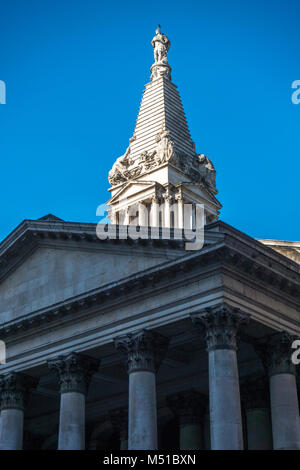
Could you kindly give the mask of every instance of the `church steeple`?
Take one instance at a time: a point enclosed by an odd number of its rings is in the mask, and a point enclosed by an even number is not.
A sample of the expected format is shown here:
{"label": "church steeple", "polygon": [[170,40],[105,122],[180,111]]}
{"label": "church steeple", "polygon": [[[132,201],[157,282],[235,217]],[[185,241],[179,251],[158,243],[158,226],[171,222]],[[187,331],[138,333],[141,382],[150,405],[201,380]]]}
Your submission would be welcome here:
{"label": "church steeple", "polygon": [[[111,185],[112,198],[108,202],[111,208],[110,215],[112,222],[125,223],[142,223],[146,225],[154,223],[151,217],[151,202],[153,198],[162,203],[166,192],[170,201],[178,199],[179,195],[185,203],[204,203],[208,221],[217,219],[220,204],[214,196],[217,192],[215,184],[215,170],[210,160],[202,154],[196,155],[195,145],[191,138],[181,100],[176,86],[171,79],[171,67],[168,62],[168,52],[170,48],[170,40],[162,33],[159,26],[152,41],[155,62],[151,67],[151,81],[146,85],[141,104],[133,136],[129,139],[129,145],[124,155],[118,158],[109,174],[109,181]],[[147,206],[149,216],[145,218],[145,210],[142,219],[140,213],[135,217],[130,217],[126,212],[131,206],[133,215],[141,211],[134,208],[137,204]],[[169,218],[165,214],[161,219],[160,224],[165,225]],[[176,225],[176,216],[171,223]]]}

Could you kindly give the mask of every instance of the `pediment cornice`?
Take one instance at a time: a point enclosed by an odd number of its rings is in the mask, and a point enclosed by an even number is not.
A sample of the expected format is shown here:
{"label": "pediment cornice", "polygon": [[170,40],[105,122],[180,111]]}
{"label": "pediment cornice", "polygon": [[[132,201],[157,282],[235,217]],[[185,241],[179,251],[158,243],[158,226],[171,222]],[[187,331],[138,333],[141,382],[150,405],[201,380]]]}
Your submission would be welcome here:
{"label": "pediment cornice", "polygon": [[[247,235],[244,240],[240,231],[238,237],[233,237],[235,229],[218,222],[220,229],[227,227],[227,233],[215,233],[216,224],[209,224],[213,230],[207,232],[208,237],[215,237],[215,242],[204,245],[203,250],[188,252],[183,256],[172,261],[168,261],[149,269],[137,273],[119,281],[111,283],[83,294],[66,300],[38,311],[33,312],[10,322],[0,325],[0,338],[21,333],[54,320],[67,321],[70,313],[79,314],[90,309],[101,308],[109,301],[116,300],[121,301],[123,294],[127,298],[131,295],[143,295],[143,290],[149,288],[154,289],[160,286],[161,282],[175,284],[176,277],[179,282],[183,275],[195,273],[204,266],[213,265],[218,269],[229,268],[237,273],[242,273],[250,283],[255,284],[264,289],[268,288],[276,294],[282,296],[289,302],[300,306],[300,276],[297,264],[288,260],[289,266],[283,264],[279,253],[270,253],[271,250],[252,239],[253,244],[247,244]],[[130,240],[133,246],[138,246],[140,242],[161,243],[172,243],[176,240]],[[129,243],[129,240],[111,240],[114,244]],[[233,233],[229,234],[231,228]]]}

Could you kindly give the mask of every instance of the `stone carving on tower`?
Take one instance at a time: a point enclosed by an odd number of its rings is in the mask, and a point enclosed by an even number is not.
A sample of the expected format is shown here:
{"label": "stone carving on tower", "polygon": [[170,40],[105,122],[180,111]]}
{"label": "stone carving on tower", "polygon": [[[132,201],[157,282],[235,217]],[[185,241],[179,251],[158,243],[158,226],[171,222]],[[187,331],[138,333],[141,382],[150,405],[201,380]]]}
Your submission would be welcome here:
{"label": "stone carving on tower", "polygon": [[[213,163],[206,155],[196,153],[195,145],[191,138],[181,100],[176,86],[171,82],[171,68],[168,62],[168,54],[170,47],[170,41],[166,35],[162,33],[159,26],[152,41],[155,62],[151,67],[151,82],[146,85],[133,136],[129,139],[129,144],[125,153],[117,159],[109,173],[108,179],[111,186],[110,190],[113,195],[108,204],[116,214],[120,208],[117,198],[123,188],[130,183],[137,185],[137,193],[141,190],[139,183],[151,182],[156,184],[156,189],[161,188],[161,194],[167,187],[173,191],[175,197],[178,192],[178,185],[183,185],[186,195],[183,200],[188,203],[205,203],[207,212],[211,215],[211,220],[216,220],[221,206],[215,197],[217,193],[216,184],[216,173]],[[153,197],[161,197],[156,191]],[[139,202],[145,203],[142,197]],[[162,169],[167,170],[162,175]]]}

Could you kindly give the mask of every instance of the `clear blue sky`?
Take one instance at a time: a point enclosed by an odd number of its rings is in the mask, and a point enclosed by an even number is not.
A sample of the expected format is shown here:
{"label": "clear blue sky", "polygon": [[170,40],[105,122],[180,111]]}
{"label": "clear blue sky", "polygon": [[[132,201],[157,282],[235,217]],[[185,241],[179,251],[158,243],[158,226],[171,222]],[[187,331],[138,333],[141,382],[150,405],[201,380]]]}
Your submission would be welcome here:
{"label": "clear blue sky", "polygon": [[178,85],[190,128],[198,153],[204,153],[212,159],[217,171],[218,197],[223,205],[221,219],[254,237],[299,240],[300,106],[291,103],[292,82],[300,78],[300,0],[265,0],[149,1],[51,0],[10,0],[1,2],[1,44],[0,77],[7,85],[7,104],[0,107],[1,203],[0,240],[26,218],[38,218],[50,212],[66,220],[96,222],[96,207],[109,198],[107,175],[116,158],[123,154],[132,135],[144,85],[149,81],[149,68],[153,62],[151,41],[158,22],[173,43],[169,55],[174,83]]}

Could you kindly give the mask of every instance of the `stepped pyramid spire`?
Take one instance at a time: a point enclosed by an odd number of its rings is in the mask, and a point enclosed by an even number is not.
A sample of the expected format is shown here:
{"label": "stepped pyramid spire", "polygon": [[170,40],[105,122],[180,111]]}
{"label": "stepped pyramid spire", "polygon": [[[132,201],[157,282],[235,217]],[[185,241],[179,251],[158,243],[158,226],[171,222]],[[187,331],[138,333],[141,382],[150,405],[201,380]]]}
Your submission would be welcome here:
{"label": "stepped pyramid spire", "polygon": [[[151,81],[146,84],[133,136],[129,140],[129,145],[124,155],[117,159],[109,175],[112,197],[108,203],[111,208],[110,215],[112,222],[125,223],[134,223],[141,222],[141,214],[131,218],[126,215],[126,211],[131,205],[142,204],[150,208],[153,198],[160,202],[164,200],[166,194],[170,201],[180,199],[187,203],[204,203],[208,221],[216,220],[220,206],[215,196],[217,192],[215,184],[215,170],[211,161],[203,154],[197,155],[189,130],[179,93],[176,86],[171,80],[171,67],[168,62],[168,52],[170,48],[170,42],[166,35],[161,33],[160,26],[156,31],[152,42],[155,63],[151,67]],[[148,219],[142,219],[145,225],[152,222]]]}

